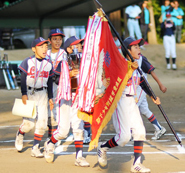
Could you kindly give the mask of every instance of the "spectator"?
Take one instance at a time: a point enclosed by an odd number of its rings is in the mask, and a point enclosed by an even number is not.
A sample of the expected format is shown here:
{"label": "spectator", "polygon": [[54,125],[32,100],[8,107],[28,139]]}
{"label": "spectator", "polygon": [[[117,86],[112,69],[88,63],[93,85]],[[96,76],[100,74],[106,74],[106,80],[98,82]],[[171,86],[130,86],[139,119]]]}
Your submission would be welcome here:
{"label": "spectator", "polygon": [[[125,12],[127,16],[127,25],[129,33],[129,36],[133,37],[134,39],[136,34],[137,39],[141,39],[142,38],[141,29],[140,31],[139,21],[138,21],[140,18],[141,13],[141,9],[138,5],[134,4],[129,6],[125,9]],[[141,49],[146,49],[142,46],[140,46]]]}
{"label": "spectator", "polygon": [[171,10],[170,5],[170,0],[164,0],[163,3],[164,5],[161,6],[161,12],[162,18],[162,22],[164,22],[166,18],[166,12],[170,10]]}
{"label": "spectator", "polygon": [[141,8],[142,10],[140,21],[140,25],[142,34],[142,38],[144,38],[145,42],[145,44],[148,44],[147,39],[147,34],[149,29],[150,21],[150,14],[148,8],[148,1],[144,1],[142,4]]}
{"label": "spectator", "polygon": [[176,0],[174,0],[172,4],[173,9],[171,13],[173,22],[174,22],[176,30],[175,28],[175,38],[177,43],[180,43],[181,41],[181,34],[183,23],[183,18],[184,14],[183,10],[179,7],[179,2]]}

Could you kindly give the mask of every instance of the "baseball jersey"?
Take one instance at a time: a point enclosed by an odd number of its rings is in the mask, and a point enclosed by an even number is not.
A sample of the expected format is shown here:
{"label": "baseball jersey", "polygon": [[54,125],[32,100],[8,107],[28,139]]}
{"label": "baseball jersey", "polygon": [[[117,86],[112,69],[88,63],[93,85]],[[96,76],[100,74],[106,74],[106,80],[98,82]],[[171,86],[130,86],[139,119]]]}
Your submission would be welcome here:
{"label": "baseball jersey", "polygon": [[54,71],[56,69],[58,65],[61,60],[67,60],[67,54],[64,49],[59,49],[59,51],[55,53],[52,53],[51,50],[51,49],[47,51],[47,55],[46,59],[48,59],[52,62]]}
{"label": "baseball jersey", "polygon": [[141,12],[141,8],[139,6],[135,5],[130,5],[132,6],[128,6],[125,11],[126,14],[130,16],[128,17],[134,18],[138,16],[139,16],[139,15]]}
{"label": "baseball jersey", "polygon": [[170,20],[166,20],[166,25],[165,22],[163,22],[161,23],[161,27],[163,34],[163,36],[167,35],[168,36],[174,35],[175,25],[173,22],[172,24]]}
{"label": "baseball jersey", "polygon": [[[144,89],[144,91],[148,94],[149,94],[147,90],[146,89],[142,84],[143,80],[140,75],[138,71],[136,69],[133,73],[132,77],[128,80],[126,88],[125,87],[126,94],[133,95],[137,94],[136,93],[136,87],[137,89],[138,85],[141,85],[142,89]],[[137,60],[139,68],[142,70],[143,74],[143,75],[146,79],[147,75],[145,74],[150,74],[155,68],[148,62],[147,58],[142,55],[141,55],[139,60]]]}
{"label": "baseball jersey", "polygon": [[28,87],[36,88],[47,87],[48,78],[53,76],[53,71],[51,62],[45,59],[39,59],[34,57],[36,56],[34,56],[26,58],[23,62],[22,62],[18,68],[21,71],[26,74],[26,83]]}

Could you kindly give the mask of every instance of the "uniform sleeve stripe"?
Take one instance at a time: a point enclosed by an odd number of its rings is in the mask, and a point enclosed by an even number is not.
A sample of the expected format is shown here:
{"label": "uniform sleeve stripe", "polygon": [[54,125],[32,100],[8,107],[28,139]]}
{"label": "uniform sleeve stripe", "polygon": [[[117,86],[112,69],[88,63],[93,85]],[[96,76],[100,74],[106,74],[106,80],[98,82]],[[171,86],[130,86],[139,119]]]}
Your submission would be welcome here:
{"label": "uniform sleeve stripe", "polygon": [[27,71],[25,69],[20,66],[19,65],[19,69],[26,73],[27,75]]}

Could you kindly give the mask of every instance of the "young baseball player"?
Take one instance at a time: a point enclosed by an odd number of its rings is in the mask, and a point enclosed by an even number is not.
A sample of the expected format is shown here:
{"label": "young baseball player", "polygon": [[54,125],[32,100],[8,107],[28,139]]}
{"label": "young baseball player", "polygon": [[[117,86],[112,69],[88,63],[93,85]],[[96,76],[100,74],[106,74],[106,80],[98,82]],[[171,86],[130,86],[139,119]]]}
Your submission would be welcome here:
{"label": "young baseball player", "polygon": [[[99,145],[98,150],[98,160],[99,164],[103,167],[107,165],[107,161],[106,152],[111,148],[118,146],[118,145],[123,147],[130,139],[132,134],[132,136],[134,141],[134,161],[132,166],[131,167],[131,172],[133,173],[137,172],[142,173],[149,173],[150,169],[147,168],[141,164],[141,158],[143,146],[143,142],[146,138],[145,139],[146,134],[144,125],[134,98],[134,93],[135,95],[136,88],[140,81],[140,76],[137,70],[136,69],[133,73],[132,77],[128,80],[127,85],[125,89],[122,94],[121,98],[118,103],[115,111],[112,116],[114,128],[115,128],[117,134],[113,138],[106,142]],[[139,59],[141,54],[140,50],[140,46],[145,43],[143,39],[137,40],[131,37],[129,37],[124,40],[124,43],[130,53],[135,60]],[[138,65],[137,61],[132,62],[132,68],[135,69],[139,66]],[[157,100],[153,100],[155,104],[160,104],[160,101],[158,97]],[[148,91],[144,88],[146,92]]]}
{"label": "young baseball player", "polygon": [[[64,44],[64,50],[67,52],[68,60],[64,60],[60,62],[54,72],[58,77],[56,78],[60,77],[59,82],[59,88],[57,96],[57,101],[59,101],[59,113],[57,114],[58,128],[53,134],[51,138],[48,142],[45,143],[45,158],[47,162],[53,162],[54,157],[54,153],[55,143],[59,140],[66,138],[69,131],[71,125],[73,132],[75,142],[76,154],[76,158],[75,165],[85,167],[89,166],[89,164],[82,155],[83,143],[83,124],[82,120],[77,117],[77,104],[78,103],[74,102],[72,108],[71,106],[72,104],[71,93],[70,78],[75,77],[78,75],[78,70],[74,69],[72,71],[71,64],[72,64],[69,56],[72,52],[73,54],[74,45],[75,45],[81,42],[83,40],[78,39],[74,36],[67,39]],[[60,87],[63,86],[63,88]],[[73,92],[72,95],[73,97]]]}
{"label": "young baseball player", "polygon": [[[161,138],[161,136],[165,134],[166,130],[165,128],[161,126],[157,120],[157,119],[153,113],[149,110],[148,104],[146,96],[146,94],[142,89],[138,84],[136,92],[137,94],[136,98],[137,100],[136,102],[139,108],[140,114],[146,116],[150,122],[151,122],[155,129],[154,137],[151,139],[153,139],[157,140]],[[148,62],[147,58],[142,55],[141,55],[138,61],[139,66],[142,71],[145,78],[147,79],[147,74],[151,74],[151,75],[156,81],[159,86],[160,90],[164,93],[165,93],[167,89],[161,82],[157,76],[154,71],[155,68]]]}
{"label": "young baseball player", "polygon": [[[165,134],[166,130],[163,126],[161,126],[154,114],[149,110],[148,104],[146,96],[146,94],[138,84],[136,91],[137,95],[136,97],[135,95],[136,102],[139,108],[140,113],[146,117],[151,122],[155,129],[154,137],[151,139],[153,139],[157,140],[161,138],[161,136]],[[167,89],[161,82],[157,76],[154,71],[155,68],[150,64],[145,56],[141,55],[139,59],[137,61],[141,70],[142,70],[144,76],[147,80],[147,74],[151,74],[152,76],[156,81],[159,86],[160,90],[164,93],[165,93]],[[122,52],[124,53],[124,56],[126,56],[125,52],[122,48]]]}
{"label": "young baseball player", "polygon": [[[84,136],[83,136],[84,138],[83,143],[85,144],[89,144],[91,140],[91,136],[90,138],[91,132],[91,126],[89,122],[85,122],[84,120]],[[82,56],[83,49],[82,46],[83,42],[82,44],[80,43],[76,45],[75,44],[76,50],[77,52],[75,56],[76,56],[77,59],[76,60],[79,67],[80,65],[80,64]]]}
{"label": "young baseball player", "polygon": [[163,42],[165,50],[165,54],[167,66],[168,71],[170,68],[171,70],[170,58],[170,54],[172,58],[172,69],[175,70],[177,69],[176,64],[176,43],[174,34],[175,26],[174,22],[171,19],[171,14],[169,13],[166,14],[166,19],[165,21],[161,23],[161,27],[163,34]]}
{"label": "young baseball player", "polygon": [[38,158],[44,156],[40,151],[39,146],[46,129],[47,125],[48,115],[47,107],[48,103],[48,97],[49,99],[50,110],[54,109],[53,108],[53,104],[52,97],[53,99],[52,86],[52,77],[53,73],[52,66],[51,62],[45,59],[47,53],[49,41],[39,37],[32,42],[32,49],[35,54],[34,56],[26,58],[19,67],[19,69],[21,72],[21,85],[22,101],[25,105],[27,100],[35,101],[37,109],[37,115],[36,119],[27,118],[23,118],[23,122],[22,122],[16,135],[15,146],[18,151],[21,151],[23,147],[23,140],[25,133],[27,133],[33,128],[35,123],[34,141],[33,146],[31,152],[31,156]]}
{"label": "young baseball player", "polygon": [[[54,71],[56,69],[60,61],[61,61],[66,57],[66,53],[64,49],[61,49],[61,46],[63,41],[63,37],[65,37],[65,36],[61,30],[57,28],[56,29],[52,29],[48,35],[48,38],[51,44],[51,50],[50,48],[47,52],[47,56],[52,63]],[[56,77],[54,74],[53,79],[53,91],[54,107],[52,111],[51,112],[48,108],[48,128],[49,126],[48,133],[48,138],[52,138],[50,137],[54,134],[53,133],[57,128],[57,124],[56,120],[57,112],[58,103],[56,103],[57,91],[58,85],[54,82],[56,81]]]}

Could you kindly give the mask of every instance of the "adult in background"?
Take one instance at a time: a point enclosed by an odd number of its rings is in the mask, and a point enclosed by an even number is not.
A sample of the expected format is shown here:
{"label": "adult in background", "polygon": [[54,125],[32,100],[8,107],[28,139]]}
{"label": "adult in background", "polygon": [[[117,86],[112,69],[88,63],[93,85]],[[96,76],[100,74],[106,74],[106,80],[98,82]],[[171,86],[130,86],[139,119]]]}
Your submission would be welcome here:
{"label": "adult in background", "polygon": [[144,1],[141,6],[142,11],[141,13],[140,24],[142,35],[143,39],[144,37],[145,43],[146,44],[148,44],[147,39],[147,34],[149,29],[150,21],[150,14],[148,8],[148,1]]}
{"label": "adult in background", "polygon": [[184,14],[183,10],[179,7],[179,2],[176,0],[174,0],[172,4],[171,2],[171,4],[173,8],[172,12],[171,13],[172,19],[175,25],[175,34],[176,42],[179,43],[180,43],[181,39],[181,34],[183,23],[183,18]]}
{"label": "adult in background", "polygon": [[138,20],[140,19],[141,12],[141,8],[137,5],[136,4],[128,6],[125,10],[125,12],[127,16],[127,26],[129,31],[129,35],[134,38],[135,38],[135,34],[137,38],[137,39],[141,39],[142,37],[142,36]]}
{"label": "adult in background", "polygon": [[166,18],[166,15],[167,11],[171,10],[170,1],[171,0],[164,0],[163,2],[163,6],[162,4],[161,8],[162,22],[164,22]]}

